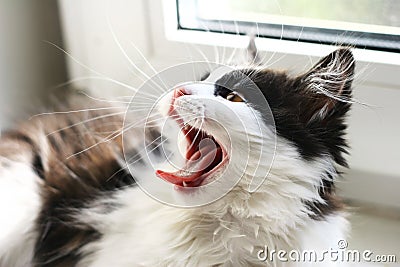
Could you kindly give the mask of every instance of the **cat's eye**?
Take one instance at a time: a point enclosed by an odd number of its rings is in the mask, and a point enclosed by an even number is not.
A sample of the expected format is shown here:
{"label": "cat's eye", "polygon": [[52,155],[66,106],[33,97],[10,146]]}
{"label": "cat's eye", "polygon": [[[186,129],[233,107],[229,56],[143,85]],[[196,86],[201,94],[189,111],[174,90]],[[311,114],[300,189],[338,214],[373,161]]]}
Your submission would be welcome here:
{"label": "cat's eye", "polygon": [[234,92],[230,92],[232,93],[229,93],[226,97],[227,100],[233,102],[245,102],[245,100],[238,94]]}

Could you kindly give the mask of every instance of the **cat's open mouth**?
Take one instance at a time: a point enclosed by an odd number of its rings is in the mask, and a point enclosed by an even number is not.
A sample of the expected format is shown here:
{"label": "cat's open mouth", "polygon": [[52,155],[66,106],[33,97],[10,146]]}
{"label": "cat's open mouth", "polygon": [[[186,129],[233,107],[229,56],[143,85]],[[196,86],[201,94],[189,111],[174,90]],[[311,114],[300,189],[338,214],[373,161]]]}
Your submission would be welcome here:
{"label": "cat's open mouth", "polygon": [[217,140],[211,135],[202,130],[190,125],[184,125],[183,119],[172,109],[169,113],[170,116],[175,119],[180,127],[182,134],[186,137],[187,143],[185,159],[186,158],[185,166],[180,170],[173,172],[168,172],[160,170],[156,170],[156,175],[166,181],[181,187],[197,187],[209,183],[213,178],[215,173],[223,168],[228,160],[228,157],[226,151],[223,146],[219,144]]}
{"label": "cat's open mouth", "polygon": [[157,176],[173,184],[184,187],[196,187],[204,184],[207,178],[211,177],[214,173],[222,167],[227,160],[226,154],[224,150],[213,137],[198,129],[190,126],[182,127],[182,133],[186,136],[188,143],[186,153],[186,162],[183,168],[175,172],[168,172],[160,170],[155,171]]}

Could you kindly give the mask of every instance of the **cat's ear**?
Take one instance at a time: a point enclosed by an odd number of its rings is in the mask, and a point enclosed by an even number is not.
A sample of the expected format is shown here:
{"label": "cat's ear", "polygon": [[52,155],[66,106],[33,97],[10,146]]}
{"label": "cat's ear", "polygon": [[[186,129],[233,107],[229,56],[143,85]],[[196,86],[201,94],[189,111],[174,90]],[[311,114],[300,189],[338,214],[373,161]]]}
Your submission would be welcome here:
{"label": "cat's ear", "polygon": [[260,65],[261,63],[260,57],[259,56],[257,47],[255,43],[255,36],[253,35],[248,36],[250,37],[249,43],[246,50],[248,64],[253,65]]}
{"label": "cat's ear", "polygon": [[308,72],[301,76],[300,89],[309,103],[308,105],[309,120],[317,117],[322,118],[338,107],[342,104],[347,104],[351,103],[351,98],[352,94],[351,90],[351,86],[354,77],[355,61],[352,52],[348,49],[342,48],[335,51],[323,58],[308,71]]}

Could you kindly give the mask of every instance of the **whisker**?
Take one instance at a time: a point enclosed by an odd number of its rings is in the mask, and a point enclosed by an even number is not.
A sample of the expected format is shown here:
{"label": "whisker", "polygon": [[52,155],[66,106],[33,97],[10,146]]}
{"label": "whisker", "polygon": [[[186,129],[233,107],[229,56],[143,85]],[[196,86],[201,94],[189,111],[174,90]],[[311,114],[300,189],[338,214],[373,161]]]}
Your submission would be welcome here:
{"label": "whisker", "polygon": [[[160,137],[155,138],[151,143],[147,144],[144,148],[139,151],[133,156],[131,157],[126,161],[128,165],[131,164],[133,164],[142,159],[140,157],[139,159],[132,162],[131,160],[135,158],[142,152],[146,151],[146,149],[155,143],[158,139],[162,138],[162,136],[158,136]],[[147,151],[147,153],[151,153],[152,152],[169,139],[167,138],[166,138],[157,145],[150,150],[151,151]]]}
{"label": "whisker", "polygon": [[117,137],[121,134],[119,133],[115,136],[112,135],[115,133],[112,133],[102,140],[84,149],[80,151],[70,155],[71,156],[66,157],[67,160],[73,157],[83,153],[99,145],[99,144],[108,142]]}
{"label": "whisker", "polygon": [[[213,45],[214,54],[215,60],[214,58],[215,62],[215,63],[220,64],[220,60],[219,51],[217,45]],[[203,21],[200,21],[201,25],[206,29],[206,32],[211,33],[210,29],[205,25]]]}
{"label": "whisker", "polygon": [[[126,101],[114,100],[110,100],[103,98],[97,98],[90,95],[83,91],[80,91],[79,93],[84,95],[90,99],[101,102],[114,103],[128,104],[131,102]],[[129,96],[130,98],[133,96]]]}
{"label": "whisker", "polygon": [[185,48],[188,53],[189,53],[190,61],[193,64],[190,64],[192,69],[193,80],[196,80],[196,76],[197,76],[195,71],[195,67],[193,63],[195,62],[194,58],[191,53],[191,51],[188,47],[188,44],[185,44]]}
{"label": "whisker", "polygon": [[[113,178],[119,173],[122,171],[124,171],[128,168],[126,167],[122,167],[121,165],[121,168],[120,168],[115,172],[108,178],[107,178],[106,182],[108,182]],[[135,181],[135,180],[132,176],[132,180]]]}
{"label": "whisker", "polygon": [[[158,114],[154,114],[154,115],[144,118],[138,121],[132,123],[129,127],[130,128],[126,128],[125,131],[133,128],[138,125],[145,126],[140,124],[142,124],[142,123],[146,122],[148,124],[159,121],[164,120],[166,119],[163,117],[158,118],[154,119],[152,118],[155,116],[159,116]],[[147,120],[149,119],[151,118],[151,120]]]}
{"label": "whisker", "polygon": [[164,92],[163,88],[158,85],[158,84],[151,80],[151,77],[149,76],[136,65],[127,54],[126,52],[119,41],[113,29],[109,16],[107,16],[107,21],[109,29],[112,35],[114,41],[123,55],[126,59],[136,71],[137,71],[149,81],[157,87],[162,92]]}
{"label": "whisker", "polygon": [[83,77],[79,77],[71,79],[65,82],[59,84],[51,88],[52,90],[57,89],[76,82],[87,80],[91,80],[91,79],[95,80],[95,79],[99,80],[103,80],[107,81],[114,82],[122,86],[135,92],[137,91],[137,89],[128,85],[118,82],[118,81],[108,77],[98,76],[81,76]]}
{"label": "whisker", "polygon": [[30,117],[29,120],[33,119],[34,118],[39,116],[50,115],[64,114],[75,113],[85,112],[92,111],[104,110],[117,109],[114,107],[99,107],[101,108],[96,108],[82,109],[78,110],[62,111],[50,112],[46,112],[38,114],[36,114]]}
{"label": "whisker", "polygon": [[[265,67],[268,67],[272,66],[281,60],[286,57],[286,54],[284,54],[277,59],[272,62],[267,62],[267,66],[266,64]],[[274,53],[271,57],[269,61],[272,60],[272,59],[276,53],[275,51]]]}
{"label": "whisker", "polygon": [[160,73],[153,67],[153,66],[149,61],[143,54],[137,46],[133,45],[135,44],[131,42],[130,44],[131,44],[143,59],[145,62],[150,68],[158,78],[162,84],[163,84],[167,91],[168,87],[158,74]]}
{"label": "whisker", "polygon": [[[49,41],[46,40],[42,41],[56,48],[62,52],[76,63],[82,67],[97,75],[98,75],[104,79],[108,79],[121,84],[121,85],[124,84],[103,74],[95,70],[87,65],[83,63],[77,59],[64,49],[62,48],[58,45]],[[72,82],[67,82],[63,84],[61,85],[63,86]],[[135,91],[138,89],[134,88]],[[57,88],[56,86],[55,88]]]}
{"label": "whisker", "polygon": [[[278,51],[274,51],[267,61],[265,63],[265,58],[267,57],[267,53],[265,56],[262,61],[263,63],[264,61],[266,66],[270,66],[272,65],[268,63],[273,59],[273,58],[277,52]],[[275,1],[276,4],[279,10],[279,14],[283,16],[284,15],[282,9],[282,8],[279,2],[277,1]],[[281,27],[281,33],[279,39],[280,40],[284,39],[283,38],[284,28],[284,24],[282,24]],[[275,61],[274,63],[276,63]]]}
{"label": "whisker", "polygon": [[[237,52],[237,47],[235,47],[234,46],[233,51],[228,59],[227,64],[229,64],[227,65],[232,64],[233,59],[235,56],[236,50]],[[236,20],[232,21],[234,22],[236,34],[238,36],[240,36],[239,31],[238,25]]]}
{"label": "whisker", "polygon": [[122,114],[126,113],[125,112],[124,110],[123,112],[119,112],[113,113],[108,114],[95,117],[82,121],[73,124],[66,127],[61,128],[47,134],[46,133],[46,137],[61,131],[77,126],[81,124],[82,124],[93,121],[100,119],[114,116]]}
{"label": "whisker", "polygon": [[[101,141],[97,143],[97,144],[110,141],[111,140],[117,137],[127,131],[133,128],[139,124],[143,121],[147,119],[151,118],[151,116],[148,117],[141,120],[142,121],[136,122],[134,122],[115,131],[111,131],[111,134],[110,134]],[[151,123],[160,120],[165,119],[163,118],[159,118],[155,119],[148,121],[148,123]],[[118,134],[114,136],[113,136],[114,134]]]}
{"label": "whisker", "polygon": [[104,80],[109,81],[126,88],[133,91],[136,94],[140,93],[141,94],[146,95],[150,97],[154,97],[155,99],[154,95],[142,92],[138,92],[138,89],[128,85],[115,79],[109,77],[97,71],[83,63],[78,60],[68,52],[56,44],[53,43],[47,40],[43,41],[53,46],[62,52],[74,61],[74,62],[93,73],[100,76],[91,76],[76,78],[61,84],[53,88],[54,89],[70,84],[77,81],[88,79],[93,79]]}
{"label": "whisker", "polygon": [[131,65],[133,67],[142,75],[147,79],[150,79],[150,77],[139,68],[131,59],[123,48],[121,44],[116,36],[111,23],[109,16],[107,14],[107,23],[110,31],[112,35],[114,41],[123,55]]}
{"label": "whisker", "polygon": [[210,63],[210,61],[207,56],[203,53],[201,49],[199,49],[196,45],[192,44],[190,44],[192,48],[193,47],[196,50],[205,61],[206,62],[207,62],[209,69],[210,72],[213,69]]}
{"label": "whisker", "polygon": [[53,89],[56,89],[63,86],[79,81],[85,80],[89,80],[91,79],[96,80],[100,80],[112,82],[123,87],[128,89],[134,92],[133,96],[130,96],[131,98],[136,95],[144,95],[150,97],[151,99],[155,99],[157,98],[155,95],[140,91],[136,88],[124,83],[114,79],[108,77],[102,76],[87,76],[83,77],[80,77],[72,79],[71,80],[56,86],[57,87],[53,87]]}
{"label": "whisker", "polygon": [[[72,157],[76,156],[89,150],[99,145],[99,144],[108,142],[116,138],[121,135],[126,131],[134,127],[130,126],[126,128],[124,128],[124,127],[113,132],[98,142],[84,149],[69,156],[66,158],[68,159]],[[134,123],[135,126],[138,123]]]}
{"label": "whisker", "polygon": [[[222,59],[221,64],[225,64],[225,58],[226,48],[227,47],[223,46]],[[225,34],[223,27],[222,22],[223,21],[219,20],[219,23],[222,34]]]}

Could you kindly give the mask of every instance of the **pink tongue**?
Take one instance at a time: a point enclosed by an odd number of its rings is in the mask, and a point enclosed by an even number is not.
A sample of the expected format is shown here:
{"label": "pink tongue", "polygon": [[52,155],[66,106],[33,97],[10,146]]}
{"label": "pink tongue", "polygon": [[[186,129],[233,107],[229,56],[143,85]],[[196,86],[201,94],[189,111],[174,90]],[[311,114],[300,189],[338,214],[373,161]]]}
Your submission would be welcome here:
{"label": "pink tongue", "polygon": [[173,184],[182,185],[184,181],[185,183],[189,183],[193,186],[197,186],[197,184],[193,184],[191,183],[196,183],[197,178],[200,185],[202,179],[199,179],[208,167],[216,160],[218,153],[221,153],[221,148],[217,148],[213,142],[212,144],[200,145],[201,148],[197,151],[188,159],[184,168],[175,172],[166,172],[161,170],[157,170],[156,173],[157,176]]}

